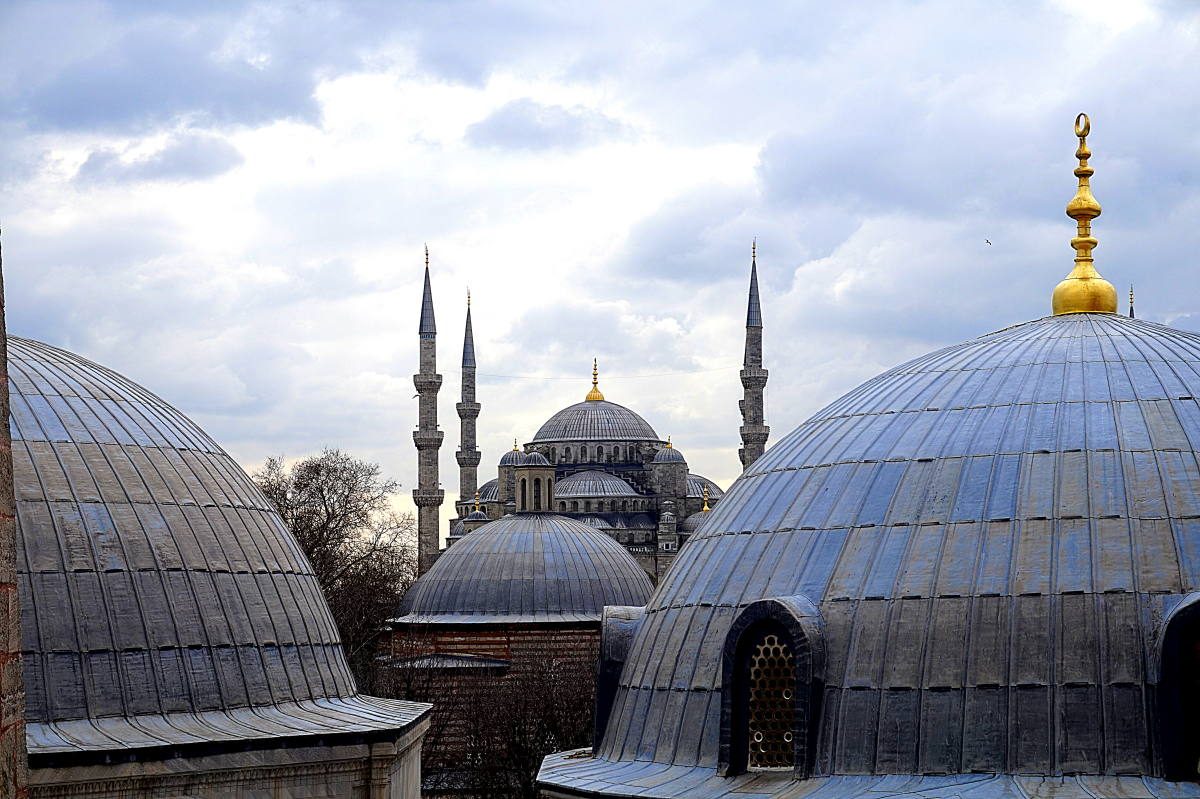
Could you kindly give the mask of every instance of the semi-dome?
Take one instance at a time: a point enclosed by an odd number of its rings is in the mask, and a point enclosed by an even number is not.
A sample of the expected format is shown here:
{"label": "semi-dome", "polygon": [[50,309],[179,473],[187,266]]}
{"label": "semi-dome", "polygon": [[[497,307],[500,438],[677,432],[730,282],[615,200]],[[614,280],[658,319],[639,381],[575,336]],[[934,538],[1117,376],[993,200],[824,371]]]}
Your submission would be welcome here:
{"label": "semi-dome", "polygon": [[606,472],[591,470],[573,474],[560,480],[555,487],[555,499],[608,497],[638,496],[637,492],[624,480]]}
{"label": "semi-dome", "polygon": [[687,492],[686,496],[689,498],[703,498],[705,486],[708,488],[708,497],[711,502],[724,497],[724,491],[713,481],[700,475],[694,474],[689,474],[686,481]]}
{"label": "semi-dome", "polygon": [[479,487],[479,499],[481,503],[495,502],[499,502],[499,483],[497,477],[489,480]]}
{"label": "semi-dome", "polygon": [[619,404],[604,400],[591,399],[572,405],[557,412],[539,428],[533,439],[533,443],[589,441],[611,441],[626,442],[647,441],[656,442],[660,440],[657,434],[647,421],[635,412]]}
{"label": "semi-dome", "polygon": [[554,514],[522,513],[507,516],[482,526],[445,551],[402,599],[397,623],[544,623],[598,621],[605,605],[643,605],[651,592],[650,580],[627,551],[610,537],[586,524]]}
{"label": "semi-dome", "polygon": [[36,762],[65,752],[76,758],[147,749],[180,751],[182,747],[264,739],[303,738],[399,729],[423,715],[429,706],[360,696],[343,653],[336,628],[311,567],[274,509],[240,467],[192,421],[144,388],[73,353],[12,336],[8,344],[23,662],[29,753]]}
{"label": "semi-dome", "polygon": [[[887,371],[830,404],[769,450],[740,477],[665,574],[633,636],[594,759],[549,758],[540,779],[569,795],[724,796],[739,789],[757,796],[799,795],[797,779],[818,777],[803,795],[1036,796],[1181,796],[1195,786],[1173,788],[1163,775],[1197,781],[1195,662],[1190,654],[1200,638],[1200,583],[1200,335],[1111,314],[1075,313],[1032,321],[941,350]],[[771,716],[746,691],[768,691],[772,665],[749,674],[750,657],[796,669],[795,702]],[[745,766],[750,723],[790,742],[772,754],[796,758],[782,771],[736,773]],[[777,638],[752,643],[761,628]]]}

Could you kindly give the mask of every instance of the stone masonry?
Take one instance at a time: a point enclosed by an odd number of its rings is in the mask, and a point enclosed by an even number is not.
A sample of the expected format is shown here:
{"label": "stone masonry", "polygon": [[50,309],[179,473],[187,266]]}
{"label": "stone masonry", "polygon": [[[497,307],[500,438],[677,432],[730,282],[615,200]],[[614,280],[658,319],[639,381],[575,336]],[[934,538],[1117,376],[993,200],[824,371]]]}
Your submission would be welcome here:
{"label": "stone masonry", "polygon": [[742,446],[739,450],[739,456],[744,470],[763,454],[770,429],[764,422],[764,391],[769,372],[762,366],[762,338],[763,330],[756,263],[756,244],[752,248],[752,260],[746,328],[746,338],[743,369],[739,373],[745,396],[739,403],[743,422],[740,428]]}
{"label": "stone masonry", "polygon": [[439,529],[439,513],[445,492],[440,488],[438,456],[443,437],[437,423],[437,395],[443,379],[436,369],[436,329],[430,279],[428,247],[426,248],[424,286],[419,332],[420,364],[418,373],[414,375],[414,384],[418,393],[419,411],[418,429],[413,432],[414,443],[418,452],[418,486],[413,492],[414,503],[418,509],[418,567],[420,575],[428,570],[438,555],[440,542]]}

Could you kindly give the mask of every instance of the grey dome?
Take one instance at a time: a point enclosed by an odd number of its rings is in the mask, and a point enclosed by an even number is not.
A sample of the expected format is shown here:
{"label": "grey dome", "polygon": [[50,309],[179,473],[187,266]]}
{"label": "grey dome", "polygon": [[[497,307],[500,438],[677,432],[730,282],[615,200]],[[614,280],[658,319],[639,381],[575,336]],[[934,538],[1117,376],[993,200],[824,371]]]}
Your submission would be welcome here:
{"label": "grey dome", "polygon": [[504,453],[499,461],[499,466],[518,466],[523,464],[526,458],[525,453],[517,449],[513,449]]}
{"label": "grey dome", "polygon": [[489,480],[479,487],[480,502],[484,503],[491,502],[499,502],[499,485],[497,477]]}
{"label": "grey dome", "polygon": [[652,463],[686,463],[684,456],[679,450],[671,446],[661,448],[657,451],[653,459]]}
{"label": "grey dome", "polygon": [[533,443],[550,442],[597,441],[659,441],[658,436],[651,426],[637,413],[621,405],[604,400],[586,400],[560,410],[541,426],[533,438]]}
{"label": "grey dome", "polygon": [[544,455],[538,452],[529,452],[520,465],[525,466],[549,466],[550,464]]}
{"label": "grey dome", "polygon": [[652,587],[648,577],[623,547],[608,536],[583,523],[553,514],[512,514],[482,526],[445,551],[401,600],[398,623],[485,623],[598,622],[604,605],[644,605]]}
{"label": "grey dome", "polygon": [[688,516],[680,522],[678,528],[679,532],[691,535],[696,532],[702,523],[711,516],[711,512],[699,511]]}
{"label": "grey dome", "polygon": [[8,338],[12,445],[17,513],[17,554],[28,743],[33,758],[56,753],[189,745],[210,742],[398,729],[424,713],[428,706],[358,696],[331,615],[308,562],[280,518],[240,467],[188,418],[145,389],[79,356],[28,339]]}
{"label": "grey dome", "polygon": [[[938,351],[885,372],[835,401],[766,452],[742,475],[665,574],[633,639],[596,757],[581,765],[558,756],[548,760],[540,779],[550,785],[609,795],[670,796],[664,775],[696,796],[722,796],[740,788],[757,796],[814,795],[1035,796],[1171,796],[1196,790],[1163,781],[1161,720],[1155,701],[1163,623],[1199,596],[1200,563],[1200,335],[1116,315],[1070,314],[1025,323]],[[722,741],[723,645],[741,609],[760,599],[796,597],[825,652],[813,728],[813,786],[801,789],[791,773],[717,777]],[[965,774],[1110,775],[1057,780]],[[947,774],[943,777],[836,777],[835,775]]]}
{"label": "grey dome", "polygon": [[687,498],[702,498],[705,485],[709,490],[709,497],[710,501],[719,499],[723,497],[725,492],[715,482],[705,477],[694,474],[689,474],[686,481],[687,485]]}
{"label": "grey dome", "polygon": [[555,499],[576,498],[613,497],[639,496],[636,492],[625,480],[603,471],[591,470],[573,474],[558,481],[555,487]]}
{"label": "grey dome", "polygon": [[465,517],[465,521],[486,521],[489,517],[481,510],[474,510]]}

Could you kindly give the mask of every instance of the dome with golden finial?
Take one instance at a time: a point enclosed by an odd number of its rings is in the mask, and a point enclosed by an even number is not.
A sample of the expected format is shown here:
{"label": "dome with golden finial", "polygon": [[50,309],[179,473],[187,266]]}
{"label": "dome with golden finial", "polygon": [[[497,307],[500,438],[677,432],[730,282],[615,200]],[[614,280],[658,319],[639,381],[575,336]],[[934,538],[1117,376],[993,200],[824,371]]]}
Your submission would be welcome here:
{"label": "dome with golden finial", "polygon": [[1101,214],[1102,208],[1091,191],[1090,180],[1095,171],[1088,163],[1091,153],[1087,145],[1086,138],[1090,132],[1090,120],[1086,114],[1080,113],[1075,120],[1075,133],[1079,140],[1079,145],[1075,154],[1080,163],[1074,172],[1079,181],[1076,194],[1066,207],[1066,214],[1077,222],[1077,234],[1071,243],[1076,252],[1074,269],[1053,291],[1052,308],[1055,315],[1074,313],[1115,313],[1117,309],[1117,296],[1115,287],[1101,276],[1094,267],[1092,252],[1099,242],[1091,234],[1091,221]]}

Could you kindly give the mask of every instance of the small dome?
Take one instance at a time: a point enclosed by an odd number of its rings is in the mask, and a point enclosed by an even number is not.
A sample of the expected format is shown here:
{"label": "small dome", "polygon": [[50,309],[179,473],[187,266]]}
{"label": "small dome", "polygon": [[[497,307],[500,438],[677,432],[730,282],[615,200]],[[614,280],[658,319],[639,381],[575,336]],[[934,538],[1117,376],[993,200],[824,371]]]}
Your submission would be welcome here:
{"label": "small dome", "polygon": [[636,496],[640,495],[624,480],[606,472],[591,470],[573,474],[560,480],[555,487],[555,499]]}
{"label": "small dome", "polygon": [[651,591],[651,581],[625,548],[603,533],[586,524],[555,514],[511,514],[481,527],[444,552],[401,600],[398,623],[484,623],[598,621],[606,605],[644,605]]}
{"label": "small dome", "polygon": [[696,532],[704,521],[712,516],[711,512],[700,511],[690,515],[680,522],[678,526],[678,532],[690,535]]}
{"label": "small dome", "polygon": [[714,482],[705,477],[695,474],[689,474],[687,478],[687,497],[699,499],[703,497],[704,487],[707,486],[709,490],[709,498],[710,502],[720,499],[724,495],[724,491]]}
{"label": "small dome", "polygon": [[238,464],[186,416],[143,387],[77,355],[30,340],[10,336],[8,344],[21,618],[27,737],[30,755],[176,747],[204,739],[211,743],[397,729],[419,716],[425,706],[358,696],[334,623],[312,568],[278,514]]}
{"label": "small dome", "polygon": [[531,452],[526,454],[524,459],[520,465],[525,466],[549,466],[551,465],[544,455],[538,452]]}
{"label": "small dome", "polygon": [[669,445],[658,450],[655,455],[652,461],[654,463],[687,463],[681,452],[673,447]]}
{"label": "small dome", "polygon": [[513,449],[504,453],[499,462],[499,466],[517,466],[522,465],[525,461],[526,455],[518,449]]}
{"label": "small dome", "polygon": [[450,534],[451,537],[460,537],[466,534],[465,527],[463,523],[464,519],[458,519],[451,525]]}
{"label": "small dome", "polygon": [[649,424],[637,413],[619,404],[603,400],[586,400],[561,410],[544,423],[533,438],[533,442],[614,441],[660,441],[658,435]]}
{"label": "small dome", "polygon": [[477,521],[488,521],[489,517],[481,510],[474,510],[465,517],[464,521],[476,522]]}
{"label": "small dome", "polygon": [[497,478],[493,478],[479,487],[479,499],[481,503],[495,502],[499,502],[499,484]]}

